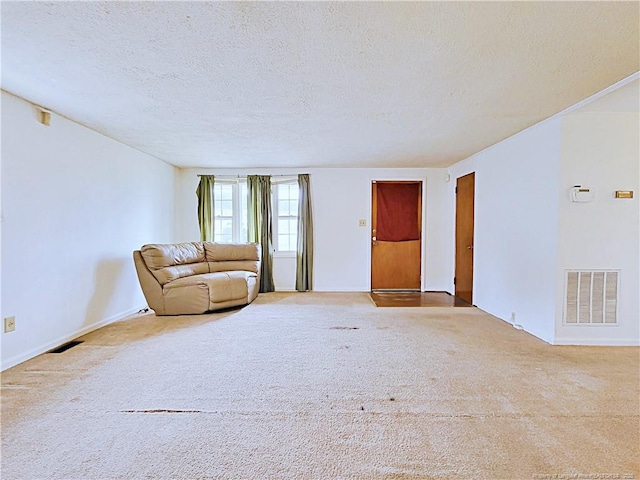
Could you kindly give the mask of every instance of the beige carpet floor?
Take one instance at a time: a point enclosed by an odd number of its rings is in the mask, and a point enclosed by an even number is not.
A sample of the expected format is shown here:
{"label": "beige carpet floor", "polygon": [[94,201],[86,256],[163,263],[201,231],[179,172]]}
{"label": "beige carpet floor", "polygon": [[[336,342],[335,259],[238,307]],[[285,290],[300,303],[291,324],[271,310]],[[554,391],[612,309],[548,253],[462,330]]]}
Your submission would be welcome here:
{"label": "beige carpet floor", "polygon": [[474,308],[375,308],[367,294],[271,294],[263,295],[244,309],[208,315],[158,318],[151,314],[138,315],[86,335],[84,343],[63,353],[42,355],[2,373],[2,479],[524,479],[547,478],[640,478],[639,348],[553,347]]}

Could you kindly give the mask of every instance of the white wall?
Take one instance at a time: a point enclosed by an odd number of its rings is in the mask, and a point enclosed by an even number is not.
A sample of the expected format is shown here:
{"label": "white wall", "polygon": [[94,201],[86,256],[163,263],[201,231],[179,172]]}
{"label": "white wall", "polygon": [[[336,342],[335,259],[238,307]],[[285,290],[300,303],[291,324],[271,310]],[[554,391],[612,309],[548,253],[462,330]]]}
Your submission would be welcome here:
{"label": "white wall", "polygon": [[[232,175],[262,174],[283,175],[311,173],[312,206],[314,217],[314,291],[368,291],[370,287],[370,254],[371,180],[422,180],[426,181],[425,210],[425,237],[423,269],[423,288],[427,290],[446,290],[449,278],[445,277],[449,259],[441,253],[448,248],[443,232],[448,216],[444,202],[446,198],[445,169],[394,169],[321,168],[317,169],[270,169],[241,170],[179,169],[177,181],[177,238],[181,241],[193,241],[199,237],[196,213],[198,204],[195,192],[198,181],[197,174]],[[294,289],[295,279],[295,258],[274,258],[274,280],[278,290]],[[367,219],[367,227],[358,227],[358,219]]]}
{"label": "white wall", "polygon": [[[529,332],[548,342],[553,342],[555,306],[558,222],[557,218],[561,127],[559,119],[539,125],[494,146],[450,168],[451,180],[449,190],[452,214],[449,225],[450,244],[454,246],[455,232],[455,179],[472,171],[476,172],[475,181],[474,302],[478,307],[508,322],[515,313],[515,322]],[[455,265],[455,256],[453,249],[450,253],[452,278]]]}
{"label": "white wall", "polygon": [[134,312],[145,305],[132,262],[132,251],[145,243],[173,241],[174,215],[174,167],[54,114],[49,128],[38,123],[36,110],[32,105],[2,91],[2,201],[4,220],[2,227],[2,317],[16,316],[16,331],[2,335],[2,369],[7,368],[101,325]]}
{"label": "white wall", "polygon": [[[2,235],[2,231],[4,220],[4,215],[2,201],[2,158],[3,156],[0,150],[0,323],[0,336],[4,335],[4,322],[2,312],[3,312],[2,305]],[[0,146],[4,143],[2,137],[3,127],[3,119],[1,113],[0,116]],[[2,370],[2,341],[0,338],[0,370]],[[2,112],[1,98],[0,96],[0,113]]]}
{"label": "white wall", "polygon": [[[636,81],[563,118],[562,133],[562,167],[559,212],[560,226],[559,239],[558,282],[563,286],[566,269],[620,269],[618,325],[562,325],[564,288],[558,288],[555,334],[555,344],[592,344],[639,345],[640,309],[638,303],[640,295],[640,220],[639,197],[640,191],[640,128],[638,95],[640,82]],[[578,184],[595,189],[595,200],[590,203],[573,203],[569,201],[569,188]],[[614,199],[615,190],[634,190],[634,199]]]}
{"label": "white wall", "polygon": [[[448,209],[451,213],[446,226],[449,250],[448,276],[452,278],[455,266],[455,178],[476,171],[474,287],[474,303],[482,309],[508,322],[515,312],[515,323],[547,342],[556,344],[639,345],[640,291],[640,213],[638,205],[640,166],[639,80],[628,79],[559,115],[528,129],[449,168],[451,179],[447,194]],[[619,316],[619,326],[564,326],[562,320],[564,301],[564,278],[566,269],[621,269]],[[596,199],[593,203],[579,204],[569,202],[569,188],[577,184],[596,188]],[[635,190],[633,200],[615,200],[614,190]]]}

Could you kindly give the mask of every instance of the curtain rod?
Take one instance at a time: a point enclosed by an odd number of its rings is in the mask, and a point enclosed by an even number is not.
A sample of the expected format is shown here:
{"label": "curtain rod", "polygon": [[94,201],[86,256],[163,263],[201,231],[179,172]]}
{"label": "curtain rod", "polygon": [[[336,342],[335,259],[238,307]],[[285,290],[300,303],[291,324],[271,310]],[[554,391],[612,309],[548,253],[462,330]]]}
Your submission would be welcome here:
{"label": "curtain rod", "polygon": [[[243,178],[248,176],[250,175],[243,175],[237,174],[239,175],[213,175],[215,176],[233,178]],[[281,174],[279,175],[268,175],[266,176],[277,177],[294,177],[298,175],[299,174]],[[207,174],[197,174],[198,178],[204,175],[209,175]]]}

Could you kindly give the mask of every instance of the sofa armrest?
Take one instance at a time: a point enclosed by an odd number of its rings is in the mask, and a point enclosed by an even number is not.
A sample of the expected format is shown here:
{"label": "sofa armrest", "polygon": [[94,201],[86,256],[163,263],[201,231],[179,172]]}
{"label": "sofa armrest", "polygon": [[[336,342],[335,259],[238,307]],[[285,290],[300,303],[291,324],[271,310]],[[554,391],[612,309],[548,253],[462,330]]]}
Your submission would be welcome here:
{"label": "sofa armrest", "polygon": [[146,300],[150,308],[154,310],[157,315],[163,315],[165,312],[164,300],[162,287],[158,281],[148,268],[139,250],[133,252],[134,262],[141,287]]}

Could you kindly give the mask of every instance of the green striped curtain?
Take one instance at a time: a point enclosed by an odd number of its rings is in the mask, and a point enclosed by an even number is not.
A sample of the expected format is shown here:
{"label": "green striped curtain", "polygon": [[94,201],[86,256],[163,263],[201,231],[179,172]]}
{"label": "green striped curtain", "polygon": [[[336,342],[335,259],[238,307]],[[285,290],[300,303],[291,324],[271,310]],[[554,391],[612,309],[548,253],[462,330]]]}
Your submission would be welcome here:
{"label": "green striped curtain", "polygon": [[198,199],[198,219],[200,230],[200,241],[214,241],[214,177],[213,175],[201,175],[199,183],[196,192]]}
{"label": "green striped curtain", "polygon": [[275,290],[273,278],[273,251],[272,228],[271,185],[271,176],[250,175],[247,176],[248,198],[248,234],[250,242],[256,242],[260,244],[262,256],[261,261],[260,284],[260,293],[271,292]]}
{"label": "green striped curtain", "polygon": [[296,287],[296,291],[307,291],[312,290],[313,268],[313,227],[311,203],[310,188],[310,179],[308,174],[300,174],[298,177],[299,193],[297,242]]}

